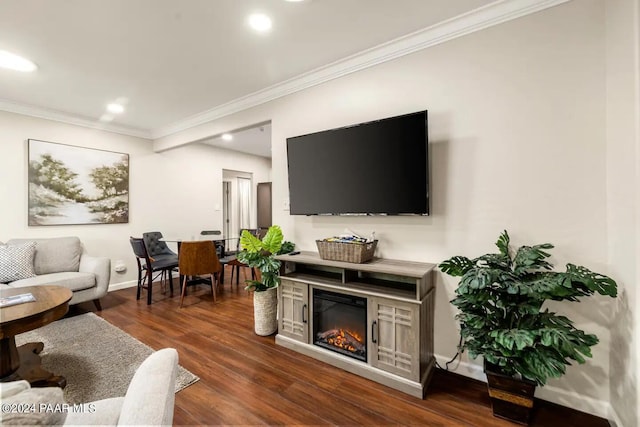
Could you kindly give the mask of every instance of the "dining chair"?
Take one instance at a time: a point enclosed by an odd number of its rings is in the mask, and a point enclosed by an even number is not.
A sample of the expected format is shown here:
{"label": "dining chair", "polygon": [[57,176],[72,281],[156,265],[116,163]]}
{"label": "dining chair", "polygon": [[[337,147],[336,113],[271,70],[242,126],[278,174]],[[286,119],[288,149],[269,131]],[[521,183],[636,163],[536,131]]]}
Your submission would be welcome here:
{"label": "dining chair", "polygon": [[[226,256],[227,252],[227,243],[225,238],[215,239],[214,241],[218,258],[222,266],[221,272],[219,278],[219,283],[224,286],[224,280],[225,268],[230,258]],[[200,233],[201,236],[222,236],[222,230],[202,230]]]}
{"label": "dining chair", "polygon": [[[168,259],[157,260],[150,256],[143,238],[138,238],[130,237],[130,243],[136,258],[138,269],[137,291],[136,298],[139,301],[142,289],[147,289],[147,304],[151,304],[152,288],[154,280],[160,277],[163,284],[168,279],[171,295],[173,295],[173,284],[172,271],[178,267],[178,260]],[[154,273],[157,273],[154,277]]]}
{"label": "dining chair", "polygon": [[[216,249],[218,257],[218,258],[222,258],[224,256],[226,248],[224,239],[219,239],[221,240],[215,240],[214,243],[216,245]],[[202,230],[200,233],[201,236],[221,236],[222,234],[221,230]]]}
{"label": "dining chair", "polygon": [[216,302],[217,284],[219,274],[222,268],[218,258],[214,243],[208,239],[203,241],[185,241],[181,243],[179,258],[179,268],[180,274],[183,278],[180,303],[180,307],[182,307],[189,276],[196,276],[209,275],[214,303]]}
{"label": "dining chair", "polygon": [[161,240],[163,238],[163,234],[160,231],[144,232],[143,235],[143,239],[148,251],[150,256],[157,261],[168,259],[176,262],[177,264],[178,259],[178,255],[173,251],[169,248],[166,242]]}

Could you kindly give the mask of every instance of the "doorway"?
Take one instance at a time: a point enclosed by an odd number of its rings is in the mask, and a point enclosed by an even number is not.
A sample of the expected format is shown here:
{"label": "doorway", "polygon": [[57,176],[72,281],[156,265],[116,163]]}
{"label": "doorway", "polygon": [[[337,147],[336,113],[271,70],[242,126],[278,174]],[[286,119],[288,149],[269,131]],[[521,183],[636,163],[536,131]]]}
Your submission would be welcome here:
{"label": "doorway", "polygon": [[229,170],[223,169],[223,231],[226,238],[238,238],[239,230],[243,228],[253,228],[252,225],[255,221],[254,207],[253,180],[253,174],[249,172]]}
{"label": "doorway", "polygon": [[268,229],[272,224],[272,186],[271,182],[263,182],[257,184],[257,225],[258,229]]}

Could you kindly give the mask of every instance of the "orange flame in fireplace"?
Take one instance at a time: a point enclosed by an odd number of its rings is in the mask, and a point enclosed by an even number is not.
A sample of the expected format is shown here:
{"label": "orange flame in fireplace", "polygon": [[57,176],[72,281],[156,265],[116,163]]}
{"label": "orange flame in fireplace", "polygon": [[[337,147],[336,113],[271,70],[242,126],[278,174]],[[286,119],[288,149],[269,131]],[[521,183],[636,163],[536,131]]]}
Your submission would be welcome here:
{"label": "orange flame in fireplace", "polygon": [[326,342],[331,345],[351,352],[355,352],[358,350],[354,345],[353,339],[354,340],[361,344],[363,343],[362,337],[358,333],[347,330],[342,329],[338,329],[336,334],[326,338]]}

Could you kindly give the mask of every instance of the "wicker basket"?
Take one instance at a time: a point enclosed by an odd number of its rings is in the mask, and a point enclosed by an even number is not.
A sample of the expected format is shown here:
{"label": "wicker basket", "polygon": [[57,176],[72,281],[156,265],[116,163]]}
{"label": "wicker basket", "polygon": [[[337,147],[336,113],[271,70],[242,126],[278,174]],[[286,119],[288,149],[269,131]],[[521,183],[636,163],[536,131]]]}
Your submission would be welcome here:
{"label": "wicker basket", "polygon": [[316,240],[318,251],[321,258],[325,260],[330,260],[354,263],[362,263],[372,260],[378,241],[376,240],[366,243],[352,243],[334,242],[323,240]]}

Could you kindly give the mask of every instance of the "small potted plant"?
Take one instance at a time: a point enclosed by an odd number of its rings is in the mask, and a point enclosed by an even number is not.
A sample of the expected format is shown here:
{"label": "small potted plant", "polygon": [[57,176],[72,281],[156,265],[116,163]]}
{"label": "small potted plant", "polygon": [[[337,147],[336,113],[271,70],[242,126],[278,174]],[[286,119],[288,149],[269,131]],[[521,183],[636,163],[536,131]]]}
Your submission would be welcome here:
{"label": "small potted plant", "polygon": [[531,246],[522,246],[514,252],[510,248],[510,238],[505,230],[496,243],[500,253],[485,255],[472,259],[461,256],[455,256],[438,265],[444,273],[461,278],[455,298],[450,302],[459,309],[458,319],[461,327],[461,351],[468,350],[471,358],[483,357],[494,415],[527,424],[529,420],[536,385],[543,386],[549,378],[561,377],[572,360],[583,364],[586,357],[592,357],[590,347],[598,343],[597,337],[576,328],[568,318],[542,308],[545,300],[575,301],[595,293],[613,297],[617,296],[617,284],[611,278],[591,271],[584,267],[568,263],[564,272],[551,271],[553,267],[546,259],[551,255],[545,251],[554,247],[549,243]]}
{"label": "small potted plant", "polygon": [[277,331],[277,287],[280,281],[279,277],[280,261],[275,259],[275,255],[292,251],[295,246],[290,242],[283,242],[283,236],[281,228],[276,225],[272,225],[263,238],[259,239],[248,231],[244,230],[240,238],[241,250],[237,255],[237,259],[251,267],[258,269],[260,273],[259,280],[247,280],[245,290],[254,291],[254,320],[255,334],[263,336],[270,335]]}

